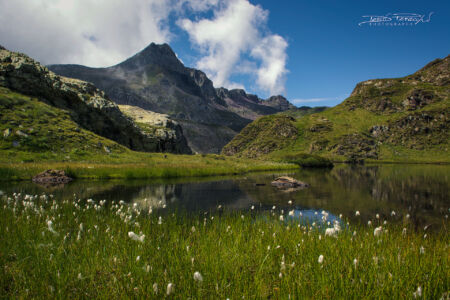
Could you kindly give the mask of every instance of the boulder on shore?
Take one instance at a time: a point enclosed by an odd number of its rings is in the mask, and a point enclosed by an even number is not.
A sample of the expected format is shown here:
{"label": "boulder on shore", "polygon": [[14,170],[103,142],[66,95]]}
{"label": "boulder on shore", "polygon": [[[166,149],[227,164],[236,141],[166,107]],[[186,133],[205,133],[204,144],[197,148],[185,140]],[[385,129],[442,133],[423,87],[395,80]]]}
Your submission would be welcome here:
{"label": "boulder on shore", "polygon": [[73,179],[66,175],[65,171],[61,170],[55,170],[51,169],[40,173],[33,177],[32,180],[33,182],[41,184],[62,184],[67,183],[73,180]]}
{"label": "boulder on shore", "polygon": [[275,186],[279,188],[302,188],[309,187],[309,184],[295,179],[291,177],[283,176],[284,177],[279,177],[272,181],[272,186]]}

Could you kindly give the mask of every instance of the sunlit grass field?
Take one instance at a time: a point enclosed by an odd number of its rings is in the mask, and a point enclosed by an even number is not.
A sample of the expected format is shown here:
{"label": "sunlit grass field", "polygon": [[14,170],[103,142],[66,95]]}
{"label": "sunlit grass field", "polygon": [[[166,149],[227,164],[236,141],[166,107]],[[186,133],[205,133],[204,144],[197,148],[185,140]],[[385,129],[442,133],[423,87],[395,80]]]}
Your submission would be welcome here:
{"label": "sunlit grass field", "polygon": [[221,208],[192,215],[181,212],[161,212],[148,205],[134,205],[121,202],[108,203],[104,201],[96,202],[89,199],[80,199],[75,195],[69,199],[55,199],[50,195],[29,196],[17,195],[2,195],[0,202],[0,296],[7,298],[156,298],[194,299],[323,298],[331,299],[346,298],[400,298],[449,299],[450,284],[448,219],[443,215],[439,231],[430,232],[427,227],[415,232],[408,216],[394,214],[386,220],[374,216],[369,225],[365,222],[348,224],[346,216],[341,216],[338,223],[329,223],[326,212],[319,213],[320,220],[311,225],[304,219],[294,219],[290,210],[281,210],[276,207],[264,213],[251,206],[247,212],[226,211]]}
{"label": "sunlit grass field", "polygon": [[70,176],[74,178],[105,179],[128,179],[194,177],[221,175],[230,175],[243,174],[248,172],[278,170],[291,170],[300,168],[297,164],[280,163],[268,161],[235,158],[212,154],[204,155],[182,155],[155,153],[145,153],[135,152],[135,156],[127,160],[123,160],[72,162],[57,161],[53,162],[28,162],[16,163],[0,162],[0,180],[28,180],[38,173],[48,169],[56,169],[63,170]]}

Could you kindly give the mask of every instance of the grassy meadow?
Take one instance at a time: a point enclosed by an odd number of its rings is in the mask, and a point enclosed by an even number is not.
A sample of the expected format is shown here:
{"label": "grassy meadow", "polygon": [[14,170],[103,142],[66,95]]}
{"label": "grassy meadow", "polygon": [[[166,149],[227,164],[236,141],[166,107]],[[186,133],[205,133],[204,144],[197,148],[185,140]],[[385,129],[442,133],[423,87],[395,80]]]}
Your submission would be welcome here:
{"label": "grassy meadow", "polygon": [[56,108],[39,100],[38,98],[26,96],[0,87],[0,123],[0,180],[18,180],[31,179],[34,175],[47,169],[62,169],[75,178],[90,178],[103,179],[124,178],[128,179],[141,178],[162,178],[241,174],[252,171],[260,171],[290,169],[299,168],[293,164],[268,162],[246,159],[237,159],[216,155],[180,155],[157,153],[147,153],[133,151],[117,143],[82,128],[72,120],[69,112]]}
{"label": "grassy meadow", "polygon": [[408,216],[393,214],[386,220],[374,216],[370,224],[359,222],[347,223],[347,216],[341,216],[339,224],[328,224],[326,211],[321,214],[323,221],[311,224],[304,220],[292,219],[290,210],[282,211],[276,207],[269,211],[260,212],[250,208],[245,212],[225,211],[221,208],[196,215],[187,215],[183,213],[161,213],[148,207],[142,207],[121,202],[107,203],[78,198],[76,194],[68,199],[53,199],[51,195],[32,195],[2,195],[0,202],[0,296],[7,298],[161,298],[187,299],[324,298],[328,299],[349,298],[399,298],[448,299],[450,284],[448,219],[443,216],[440,231],[428,232],[427,227],[415,232]]}
{"label": "grassy meadow", "polygon": [[134,152],[134,157],[130,155],[117,161],[113,160],[108,161],[98,160],[75,162],[59,161],[10,163],[4,162],[0,162],[0,180],[28,180],[38,173],[48,169],[54,169],[65,170],[67,174],[73,178],[106,179],[133,179],[156,178],[193,177],[223,175],[230,175],[243,174],[249,172],[297,169],[299,165],[246,159],[239,159],[215,155],[180,155],[170,154]]}

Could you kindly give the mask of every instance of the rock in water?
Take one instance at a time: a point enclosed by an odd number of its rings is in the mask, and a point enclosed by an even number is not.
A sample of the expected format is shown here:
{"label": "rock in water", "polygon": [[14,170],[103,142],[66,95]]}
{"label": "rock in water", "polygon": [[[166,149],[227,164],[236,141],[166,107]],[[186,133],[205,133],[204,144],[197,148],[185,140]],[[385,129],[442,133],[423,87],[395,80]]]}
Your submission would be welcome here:
{"label": "rock in water", "polygon": [[41,184],[60,184],[67,183],[73,180],[73,179],[66,175],[65,171],[61,170],[54,170],[50,169],[35,175],[32,179],[33,182]]}
{"label": "rock in water", "polygon": [[283,176],[284,177],[279,177],[274,180],[271,184],[279,188],[302,188],[309,187],[309,184],[301,181],[299,181],[291,177]]}

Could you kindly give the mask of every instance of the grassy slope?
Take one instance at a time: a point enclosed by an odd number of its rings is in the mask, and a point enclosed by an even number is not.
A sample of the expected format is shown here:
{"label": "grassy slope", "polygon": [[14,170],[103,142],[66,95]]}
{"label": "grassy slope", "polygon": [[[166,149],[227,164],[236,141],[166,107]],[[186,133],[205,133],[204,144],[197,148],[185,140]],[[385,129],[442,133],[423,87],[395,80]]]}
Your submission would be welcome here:
{"label": "grassy slope", "polygon": [[[220,175],[262,170],[296,168],[292,165],[271,163],[242,159],[237,159],[215,155],[181,155],[134,152],[112,141],[80,128],[70,118],[68,113],[39,101],[38,99],[22,95],[0,87],[0,128],[2,135],[0,139],[0,180],[21,179],[28,179],[37,173],[49,168],[64,169],[74,176],[81,178],[137,178]],[[10,135],[6,137],[3,132],[8,129],[12,130]]]}
{"label": "grassy slope", "polygon": [[[388,217],[388,224],[384,225],[373,216],[373,226],[356,223],[344,227],[337,237],[324,236],[323,229],[296,221],[290,224],[279,220],[279,210],[262,215],[251,211],[241,214],[220,212],[193,217],[179,215],[161,215],[156,211],[149,215],[145,209],[126,204],[108,203],[104,206],[82,200],[62,199],[48,200],[26,200],[23,195],[13,199],[0,198],[0,297],[11,298],[166,298],[166,287],[171,282],[175,288],[169,298],[184,299],[260,299],[302,299],[306,298],[349,299],[412,299],[419,286],[424,299],[446,299],[449,289],[448,220],[442,218],[442,231],[434,233],[414,230],[413,225],[405,216]],[[143,244],[128,237],[128,231],[145,234]],[[374,227],[382,225],[383,229],[379,237],[374,236]],[[203,282],[194,281],[194,272],[200,272]],[[47,220],[52,220],[52,228],[48,228]],[[317,259],[323,254],[323,263]]]}
{"label": "grassy slope", "polygon": [[[448,130],[450,108],[449,87],[414,81],[412,75],[404,78],[374,80],[366,86],[359,84],[360,92],[348,98],[338,106],[326,110],[322,112],[309,115],[288,115],[297,119],[293,122],[283,117],[284,113],[274,116],[263,117],[250,124],[232,141],[225,147],[223,153],[228,154],[229,150],[237,148],[237,156],[246,157],[253,157],[260,156],[268,159],[283,160],[285,156],[303,153],[314,153],[331,159],[335,161],[346,161],[349,157],[336,152],[336,146],[342,144],[343,137],[354,134],[365,139],[374,141],[376,145],[377,158],[370,158],[365,161],[402,162],[428,162],[432,163],[445,162],[450,162],[450,140]],[[408,97],[414,89],[434,93],[435,97],[433,102],[414,111],[402,109],[402,101]],[[418,125],[420,130],[426,127],[431,128],[431,132],[411,132],[413,128],[398,129],[396,124],[410,116],[416,116],[425,113],[433,117],[430,123]],[[375,140],[370,134],[370,129],[375,125],[390,125],[391,131],[387,134],[392,136],[391,140]],[[274,128],[279,128],[283,122],[285,128],[296,126],[298,133],[296,138],[280,136]],[[389,111],[378,110],[377,106],[387,94],[391,105],[399,109]],[[272,144],[276,145],[271,152],[261,151],[267,145]]]}

